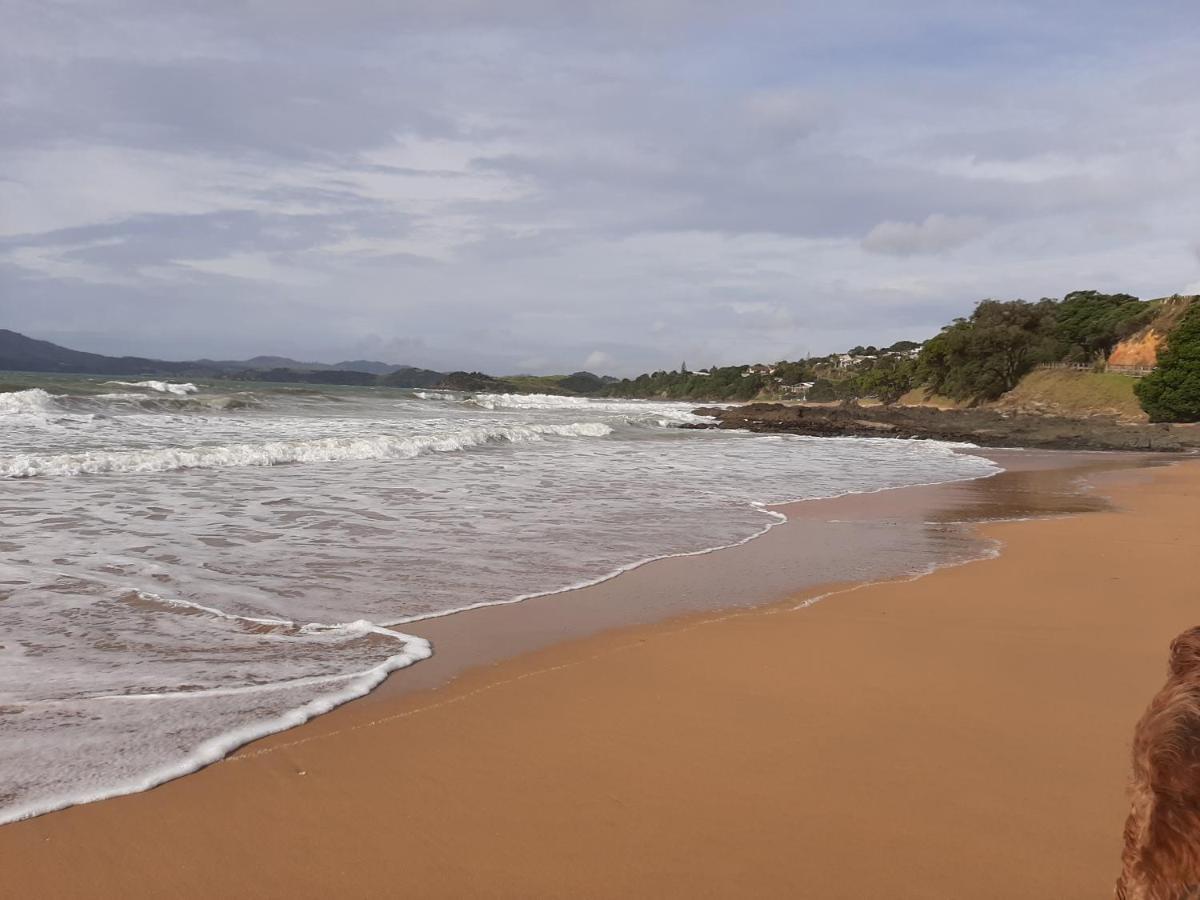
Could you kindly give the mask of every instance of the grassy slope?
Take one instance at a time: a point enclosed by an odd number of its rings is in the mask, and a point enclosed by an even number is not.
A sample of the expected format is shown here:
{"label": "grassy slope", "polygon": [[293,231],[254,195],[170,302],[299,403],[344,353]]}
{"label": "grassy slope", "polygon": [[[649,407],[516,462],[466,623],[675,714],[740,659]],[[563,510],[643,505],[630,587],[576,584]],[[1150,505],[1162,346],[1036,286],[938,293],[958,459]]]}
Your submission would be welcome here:
{"label": "grassy slope", "polygon": [[901,397],[897,402],[899,406],[926,406],[941,409],[956,409],[968,407],[969,404],[957,401],[945,396],[931,393],[925,386],[912,389]]}
{"label": "grassy slope", "polygon": [[1083,417],[1095,415],[1115,415],[1127,420],[1146,421],[1146,415],[1142,410],[1133,390],[1136,379],[1123,375],[1065,370],[1035,370],[1023,378],[1016,388],[994,404],[999,409]]}

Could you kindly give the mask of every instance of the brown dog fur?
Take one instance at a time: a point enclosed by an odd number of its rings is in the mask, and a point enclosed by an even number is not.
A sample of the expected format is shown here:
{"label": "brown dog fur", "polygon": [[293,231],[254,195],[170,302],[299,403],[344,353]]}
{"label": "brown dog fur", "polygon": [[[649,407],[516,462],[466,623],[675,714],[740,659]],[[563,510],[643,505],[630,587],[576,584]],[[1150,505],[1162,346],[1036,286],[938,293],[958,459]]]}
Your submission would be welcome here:
{"label": "brown dog fur", "polygon": [[1167,682],[1150,703],[1134,731],[1131,807],[1124,833],[1123,869],[1116,888],[1117,900],[1200,900],[1200,626],[1185,632],[1172,641]]}

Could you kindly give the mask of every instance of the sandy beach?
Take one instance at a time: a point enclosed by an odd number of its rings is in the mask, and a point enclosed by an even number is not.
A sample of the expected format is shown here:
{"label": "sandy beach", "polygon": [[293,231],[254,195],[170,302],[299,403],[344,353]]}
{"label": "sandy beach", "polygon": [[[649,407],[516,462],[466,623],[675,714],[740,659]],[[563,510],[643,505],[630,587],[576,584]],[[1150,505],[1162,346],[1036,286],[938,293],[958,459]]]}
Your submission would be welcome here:
{"label": "sandy beach", "polygon": [[[246,746],[221,763],[145,793],[86,805],[0,827],[5,897],[542,897],[1085,898],[1109,896],[1118,869],[1128,747],[1133,724],[1162,679],[1169,639],[1198,620],[1194,554],[1200,550],[1200,463],[1144,468],[1098,458],[973,482],[798,504],[788,524],[734,551],[651,564],[553,605],[552,598],[428,623],[440,655],[366,697],[302,727]],[[787,563],[821,534],[879,535],[881,554],[902,534],[911,559],[948,540],[943,562],[963,552],[960,520],[1021,517],[977,526],[975,538],[1000,553],[920,577],[873,583],[870,567],[792,574]],[[874,545],[835,539],[824,557],[863,557]],[[1089,495],[1067,489],[1082,476],[1097,485]],[[647,608],[646,619],[670,619],[629,625],[631,608]],[[626,605],[607,619],[605,597]]]}

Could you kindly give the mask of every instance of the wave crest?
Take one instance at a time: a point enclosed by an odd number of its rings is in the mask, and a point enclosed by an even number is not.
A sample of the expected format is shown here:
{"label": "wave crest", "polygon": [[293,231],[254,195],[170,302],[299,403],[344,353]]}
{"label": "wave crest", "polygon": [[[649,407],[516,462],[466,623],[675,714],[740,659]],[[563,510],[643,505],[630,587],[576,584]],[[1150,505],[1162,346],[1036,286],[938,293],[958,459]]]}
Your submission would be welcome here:
{"label": "wave crest", "polygon": [[640,400],[615,400],[544,394],[461,394],[445,391],[414,391],[413,396],[421,400],[462,403],[490,411],[518,410],[529,411],[585,411],[591,413],[615,414],[623,417],[628,424],[635,425],[653,424],[665,427],[677,424],[704,421],[692,413],[693,404]]}
{"label": "wave crest", "polygon": [[271,466],[285,464],[413,458],[427,453],[460,451],[491,444],[539,441],[549,437],[605,437],[613,432],[611,426],[598,422],[579,422],[564,425],[538,424],[465,428],[449,432],[419,435],[374,435],[260,443],[128,450],[99,450],[61,454],[30,454],[0,459],[0,476],[12,478],[128,473],[150,473],[184,469]]}
{"label": "wave crest", "polygon": [[181,396],[198,392],[198,387],[193,383],[173,383],[154,380],[146,380],[137,382],[117,381],[109,381],[104,384],[113,385],[129,387],[140,387],[161,393],[168,393]]}
{"label": "wave crest", "polygon": [[42,415],[57,409],[52,395],[39,388],[29,389],[4,393],[0,393],[0,415]]}

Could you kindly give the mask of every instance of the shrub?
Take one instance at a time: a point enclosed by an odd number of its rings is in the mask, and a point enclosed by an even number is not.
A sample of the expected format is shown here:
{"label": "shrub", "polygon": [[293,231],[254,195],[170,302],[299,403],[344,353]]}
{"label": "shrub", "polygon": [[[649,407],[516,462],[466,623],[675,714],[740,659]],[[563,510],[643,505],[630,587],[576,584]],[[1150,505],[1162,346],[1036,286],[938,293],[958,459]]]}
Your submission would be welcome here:
{"label": "shrub", "polygon": [[828,379],[818,378],[808,390],[806,396],[806,400],[814,402],[830,402],[838,399],[836,388],[833,382]]}
{"label": "shrub", "polygon": [[1168,336],[1166,345],[1159,355],[1157,369],[1138,383],[1134,389],[1143,408],[1153,422],[1200,422],[1200,301],[1193,300],[1188,310],[1174,330]]}

